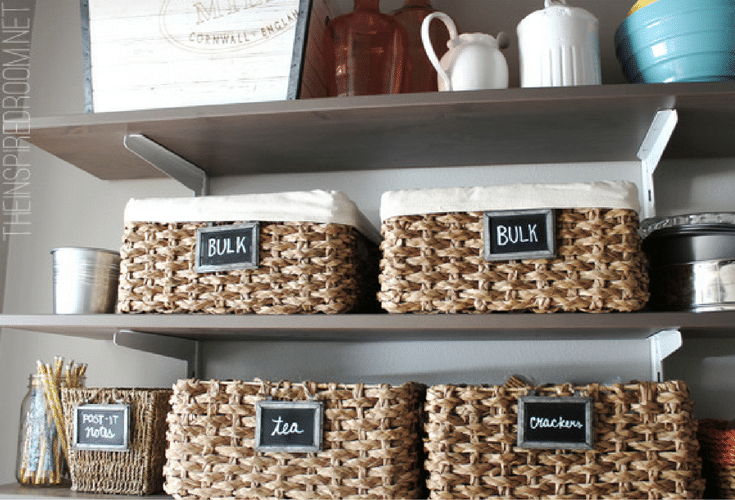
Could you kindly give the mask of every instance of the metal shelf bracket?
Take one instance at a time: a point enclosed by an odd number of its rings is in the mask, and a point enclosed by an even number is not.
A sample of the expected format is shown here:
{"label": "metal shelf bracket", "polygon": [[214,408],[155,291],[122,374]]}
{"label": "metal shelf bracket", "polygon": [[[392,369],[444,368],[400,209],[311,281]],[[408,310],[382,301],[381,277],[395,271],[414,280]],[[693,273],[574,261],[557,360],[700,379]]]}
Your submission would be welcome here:
{"label": "metal shelf bracket", "polygon": [[195,340],[134,331],[132,330],[118,330],[114,335],[113,341],[115,345],[186,361],[187,363],[187,378],[193,378],[201,377],[201,363],[200,342]]}
{"label": "metal shelf bracket", "polygon": [[124,146],[129,150],[168,176],[176,180],[193,191],[195,196],[205,196],[208,191],[208,180],[207,175],[203,170],[142,134],[129,134],[124,137]]}
{"label": "metal shelf bracket", "polygon": [[655,194],[653,176],[678,121],[678,115],[676,109],[665,109],[657,112],[639,149],[637,156],[641,161],[641,171],[643,194],[643,218],[649,218],[655,216]]}
{"label": "metal shelf bracket", "polygon": [[652,380],[658,382],[665,381],[663,365],[664,360],[680,348],[683,344],[682,336],[679,330],[663,330],[653,335],[648,338],[649,342],[652,372]]}

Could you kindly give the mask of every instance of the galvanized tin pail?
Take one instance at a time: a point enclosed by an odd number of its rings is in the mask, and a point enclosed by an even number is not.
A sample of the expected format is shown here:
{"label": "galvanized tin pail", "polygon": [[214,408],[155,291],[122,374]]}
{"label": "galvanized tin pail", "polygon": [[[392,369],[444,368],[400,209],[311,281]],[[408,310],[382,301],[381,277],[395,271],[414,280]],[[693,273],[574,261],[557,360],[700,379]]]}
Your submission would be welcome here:
{"label": "galvanized tin pail", "polygon": [[84,314],[113,313],[116,305],[119,276],[120,258],[119,253],[102,249],[75,247],[64,247],[51,250],[53,265],[53,306],[55,314]]}

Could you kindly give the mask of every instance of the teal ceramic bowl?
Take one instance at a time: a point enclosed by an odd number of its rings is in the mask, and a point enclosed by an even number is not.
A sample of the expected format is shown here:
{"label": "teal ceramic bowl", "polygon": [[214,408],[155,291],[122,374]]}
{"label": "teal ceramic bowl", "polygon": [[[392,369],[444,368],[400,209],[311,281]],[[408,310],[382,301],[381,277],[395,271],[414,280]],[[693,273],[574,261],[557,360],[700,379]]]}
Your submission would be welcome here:
{"label": "teal ceramic bowl", "polygon": [[659,83],[682,82],[723,81],[735,80],[735,0],[658,0],[630,14],[615,32],[616,54],[626,78],[633,83]]}

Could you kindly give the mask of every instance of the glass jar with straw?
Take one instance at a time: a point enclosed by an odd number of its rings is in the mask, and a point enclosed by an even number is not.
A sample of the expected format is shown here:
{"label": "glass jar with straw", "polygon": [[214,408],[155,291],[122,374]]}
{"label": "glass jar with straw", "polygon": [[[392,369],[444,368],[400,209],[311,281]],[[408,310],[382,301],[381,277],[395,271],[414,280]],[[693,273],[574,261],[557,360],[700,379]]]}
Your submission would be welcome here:
{"label": "glass jar with straw", "polygon": [[70,479],[66,455],[66,435],[63,415],[59,397],[59,387],[84,387],[86,365],[75,365],[72,361],[64,367],[63,358],[57,358],[52,366],[38,362],[38,372],[30,375],[28,392],[22,402],[20,420],[16,468],[16,479],[20,484],[30,486],[70,486]]}

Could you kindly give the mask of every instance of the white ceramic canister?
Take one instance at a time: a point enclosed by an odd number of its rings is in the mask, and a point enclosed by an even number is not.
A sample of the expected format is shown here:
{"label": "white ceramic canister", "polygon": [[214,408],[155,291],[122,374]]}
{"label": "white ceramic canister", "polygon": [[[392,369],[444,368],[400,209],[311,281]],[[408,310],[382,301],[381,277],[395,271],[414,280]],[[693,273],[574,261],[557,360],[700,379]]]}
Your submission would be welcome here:
{"label": "white ceramic canister", "polygon": [[596,17],[584,9],[565,5],[567,0],[545,0],[545,8],[531,13],[521,21],[517,27],[519,50],[521,87],[546,87],[592,85],[601,84],[601,70],[599,40],[599,23]]}

